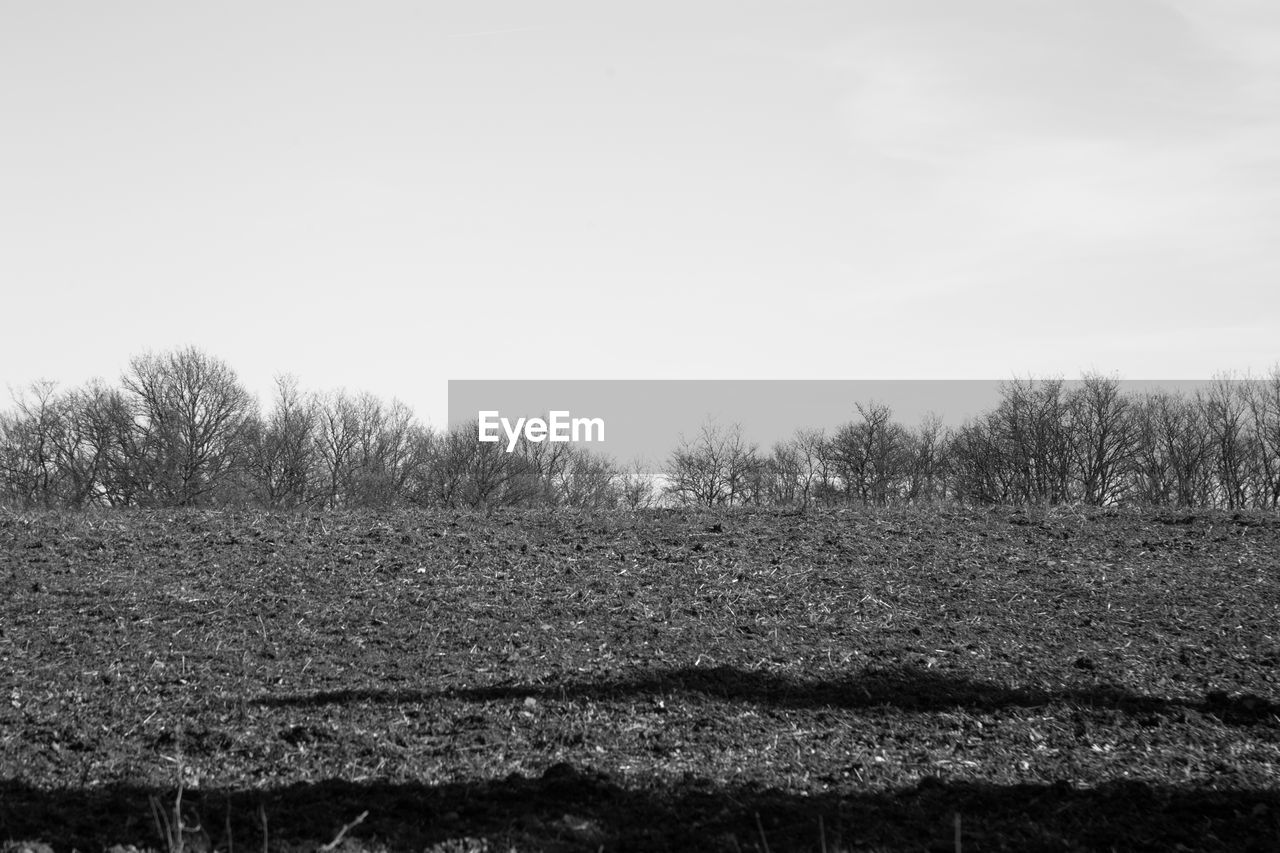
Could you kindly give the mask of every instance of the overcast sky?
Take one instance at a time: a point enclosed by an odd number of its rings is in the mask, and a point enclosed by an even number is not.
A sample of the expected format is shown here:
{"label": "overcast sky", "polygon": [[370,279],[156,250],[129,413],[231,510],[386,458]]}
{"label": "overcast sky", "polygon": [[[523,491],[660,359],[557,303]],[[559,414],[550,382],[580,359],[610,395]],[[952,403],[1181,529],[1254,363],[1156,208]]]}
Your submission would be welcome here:
{"label": "overcast sky", "polygon": [[443,424],[448,378],[994,378],[1095,369],[1132,379],[1204,378],[1223,370],[1264,372],[1280,359],[1280,10],[1275,0],[887,0],[883,2],[269,2],[0,2],[0,385],[118,377],[131,354],[193,343],[233,365],[250,388],[265,395],[274,373],[297,373],[304,387],[366,389],[403,399],[434,425]]}

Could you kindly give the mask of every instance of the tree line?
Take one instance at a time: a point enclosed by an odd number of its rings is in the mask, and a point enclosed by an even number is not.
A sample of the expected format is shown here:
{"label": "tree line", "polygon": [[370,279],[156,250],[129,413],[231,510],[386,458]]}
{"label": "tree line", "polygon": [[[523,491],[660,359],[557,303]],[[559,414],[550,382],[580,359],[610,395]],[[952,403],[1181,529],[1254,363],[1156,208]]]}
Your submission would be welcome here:
{"label": "tree line", "polygon": [[510,505],[535,505],[601,508],[647,505],[655,499],[649,480],[574,445],[521,442],[513,454],[497,444],[478,442],[476,424],[439,433],[419,423],[407,405],[361,392],[306,393],[289,377],[278,378],[269,410],[264,413],[227,364],[194,348],[134,357],[117,386],[98,381],[70,390],[59,390],[53,382],[37,382],[15,396],[13,408],[0,415],[0,502],[13,507],[148,507],[253,505],[277,509],[393,506],[399,504],[464,508]]}
{"label": "tree line", "polygon": [[884,505],[947,502],[971,504],[1079,504],[1280,509],[1280,369],[1261,379],[1218,378],[1190,395],[1160,391],[1124,394],[1118,380],[1093,373],[1069,385],[1061,379],[1013,380],[1002,384],[995,408],[952,429],[932,414],[913,429],[896,422],[888,406],[872,402],[855,406],[856,418],[833,431],[803,430],[764,453],[744,440],[741,428],[705,424],[697,436],[683,441],[666,465],[666,493],[679,503],[709,505]]}
{"label": "tree line", "polygon": [[253,505],[276,509],[417,506],[459,508],[530,506],[608,509],[673,505],[798,507],[929,503],[1143,505],[1272,509],[1280,507],[1280,366],[1264,379],[1219,379],[1189,395],[1161,391],[1126,395],[1116,379],[1094,374],[1068,386],[1061,378],[1004,382],[997,407],[952,429],[932,415],[911,428],[896,421],[890,408],[877,402],[856,403],[853,420],[830,431],[804,428],[765,451],[747,440],[741,427],[706,422],[695,436],[684,438],[656,472],[628,466],[574,444],[521,440],[513,453],[500,444],[479,441],[475,422],[442,432],[420,424],[407,406],[366,393],[303,392],[293,378],[280,378],[265,413],[226,363],[193,348],[134,357],[116,386],[97,381],[66,391],[49,382],[32,383],[0,417],[0,503],[14,507],[147,507]]}

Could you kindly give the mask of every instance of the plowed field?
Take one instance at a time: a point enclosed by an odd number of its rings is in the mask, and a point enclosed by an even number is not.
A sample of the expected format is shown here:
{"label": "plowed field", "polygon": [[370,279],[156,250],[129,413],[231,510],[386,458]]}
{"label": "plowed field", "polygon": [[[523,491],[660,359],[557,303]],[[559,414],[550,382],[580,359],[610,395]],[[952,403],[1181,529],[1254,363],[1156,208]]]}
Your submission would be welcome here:
{"label": "plowed field", "polygon": [[300,515],[200,511],[0,514],[0,845],[100,851],[114,845],[195,851],[332,850],[957,850],[973,851],[1280,850],[1280,518],[1273,514],[934,509],[812,513],[663,511],[597,516],[537,512],[464,515],[413,512]]}

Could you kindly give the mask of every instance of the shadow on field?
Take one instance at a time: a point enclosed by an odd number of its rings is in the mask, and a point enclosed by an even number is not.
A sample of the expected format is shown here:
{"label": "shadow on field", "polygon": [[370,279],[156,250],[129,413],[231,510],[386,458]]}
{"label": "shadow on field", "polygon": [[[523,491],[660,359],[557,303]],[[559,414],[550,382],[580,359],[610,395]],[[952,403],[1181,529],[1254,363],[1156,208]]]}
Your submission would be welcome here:
{"label": "shadow on field", "polygon": [[[264,790],[189,790],[183,794],[184,822],[204,829],[187,839],[188,849],[313,850],[367,810],[367,818],[352,829],[341,851],[368,849],[459,851],[476,850],[457,841],[465,837],[487,839],[491,850],[668,849],[805,851],[825,849],[954,850],[955,815],[959,813],[965,850],[1173,850],[1273,851],[1280,848],[1280,792],[1259,790],[1183,790],[1130,781],[1080,791],[1063,784],[1003,786],[927,780],[910,789],[865,794],[796,796],[771,788],[718,787],[695,779],[670,785],[624,786],[611,777],[557,763],[538,776],[439,785],[331,780]],[[152,796],[172,811],[175,791],[125,786],[44,791],[0,780],[0,839],[43,840],[61,850],[100,850],[111,844],[162,846],[151,814]]]}
{"label": "shadow on field", "polygon": [[352,689],[262,698],[259,703],[268,707],[289,706],[307,707],[360,702],[411,703],[448,698],[482,701],[519,698],[617,700],[639,697],[666,697],[677,694],[790,708],[840,708],[863,709],[886,707],[922,712],[963,709],[980,710],[1058,705],[1111,709],[1138,714],[1154,714],[1186,709],[1211,715],[1230,725],[1252,725],[1280,718],[1280,705],[1257,696],[1211,693],[1200,703],[1139,695],[1115,687],[1101,686],[1056,691],[1009,688],[916,668],[873,669],[846,679],[806,680],[772,673],[722,666],[710,668],[690,667],[662,670],[628,678],[532,685],[516,684],[434,691],[394,689]]}

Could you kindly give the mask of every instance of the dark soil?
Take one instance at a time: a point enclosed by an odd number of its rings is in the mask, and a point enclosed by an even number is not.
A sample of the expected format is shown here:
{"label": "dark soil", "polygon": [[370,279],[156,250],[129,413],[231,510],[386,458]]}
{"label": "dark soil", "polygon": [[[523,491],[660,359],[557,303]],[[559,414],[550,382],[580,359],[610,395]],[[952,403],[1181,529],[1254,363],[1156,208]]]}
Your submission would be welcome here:
{"label": "dark soil", "polygon": [[104,850],[112,845],[195,851],[313,850],[339,838],[332,850],[956,850],[957,830],[964,851],[1280,850],[1280,518],[1273,514],[945,509],[810,513],[657,511],[641,515],[352,513],[309,516],[202,512],[0,515],[0,849]]}

